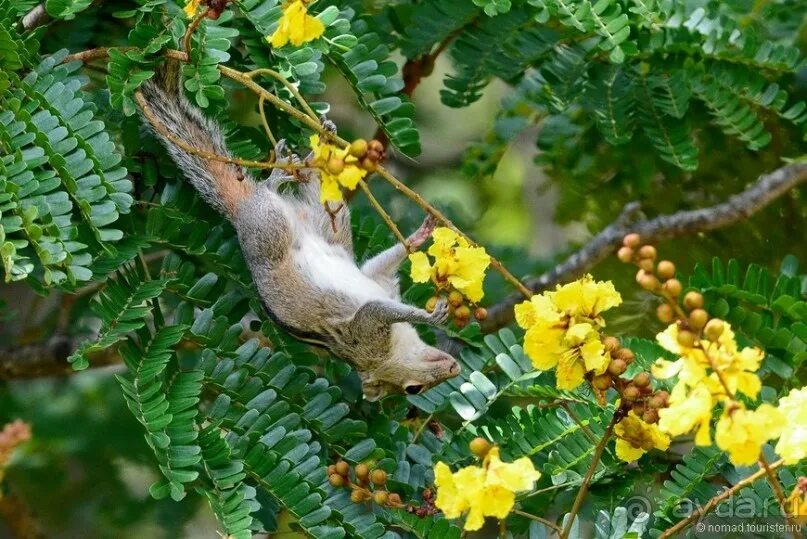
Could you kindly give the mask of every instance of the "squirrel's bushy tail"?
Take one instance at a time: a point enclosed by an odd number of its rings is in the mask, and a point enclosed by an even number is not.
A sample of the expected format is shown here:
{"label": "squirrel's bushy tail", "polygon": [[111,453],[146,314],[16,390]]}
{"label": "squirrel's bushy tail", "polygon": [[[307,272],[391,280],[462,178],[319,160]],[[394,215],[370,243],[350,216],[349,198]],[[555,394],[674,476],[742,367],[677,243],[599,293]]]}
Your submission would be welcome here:
{"label": "squirrel's bushy tail", "polygon": [[240,201],[249,197],[254,189],[255,183],[242,167],[186,151],[176,141],[204,153],[231,158],[219,126],[215,122],[205,118],[199,109],[189,103],[181,91],[178,61],[169,60],[159,68],[154,78],[144,83],[138,91],[138,100],[147,123],[151,124],[156,135],[160,138],[179,168],[194,187],[211,206],[231,219]]}

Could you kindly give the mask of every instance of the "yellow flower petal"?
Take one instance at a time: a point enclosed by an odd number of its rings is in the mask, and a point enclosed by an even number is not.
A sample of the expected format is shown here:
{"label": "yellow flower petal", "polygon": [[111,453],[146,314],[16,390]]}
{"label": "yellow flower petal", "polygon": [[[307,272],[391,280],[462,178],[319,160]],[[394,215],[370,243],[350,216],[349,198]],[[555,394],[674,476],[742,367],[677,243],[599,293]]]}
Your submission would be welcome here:
{"label": "yellow flower petal", "polygon": [[426,254],[420,251],[409,254],[409,259],[411,263],[411,277],[413,281],[418,283],[427,282],[430,280],[432,273],[432,267]]}
{"label": "yellow flower petal", "polygon": [[776,452],[784,459],[786,464],[795,464],[807,457],[807,388],[792,389],[788,395],[779,400],[778,410],[784,417],[781,436],[776,446]]}
{"label": "yellow flower petal", "polygon": [[617,458],[626,462],[631,462],[639,459],[645,452],[642,448],[636,448],[629,442],[623,439],[617,439],[615,447]]}
{"label": "yellow flower petal", "polygon": [[750,411],[735,404],[733,408],[728,408],[716,425],[715,440],[717,446],[729,453],[730,460],[736,465],[748,466],[755,463],[759,458],[763,444],[779,435],[785,417],[781,412],[769,404],[763,403],[756,410]]}
{"label": "yellow flower petal", "polygon": [[183,10],[188,19],[194,18],[201,4],[201,0],[187,0]]}
{"label": "yellow flower petal", "polygon": [[298,47],[321,36],[325,32],[324,24],[318,19],[309,15],[302,0],[294,0],[285,6],[277,28],[273,34],[266,39],[277,49],[289,43]]}

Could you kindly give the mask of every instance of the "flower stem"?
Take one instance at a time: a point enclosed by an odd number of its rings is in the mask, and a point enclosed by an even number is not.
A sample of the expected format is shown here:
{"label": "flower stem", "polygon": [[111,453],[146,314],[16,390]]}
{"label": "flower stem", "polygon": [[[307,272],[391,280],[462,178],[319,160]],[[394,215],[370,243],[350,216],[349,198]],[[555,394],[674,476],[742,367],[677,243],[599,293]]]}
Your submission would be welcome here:
{"label": "flower stem", "polygon": [[560,539],[566,539],[570,532],[577,514],[582,506],[583,501],[589,489],[593,476],[600,461],[603,452],[613,432],[615,425],[622,417],[622,412],[618,409],[615,412],[602,438],[596,447],[593,455],[591,464],[584,478],[579,491],[575,499],[566,524],[563,529],[560,535]]}
{"label": "flower stem", "polygon": [[512,513],[535,521],[545,525],[557,533],[563,533],[560,527],[554,523],[548,520],[517,509],[513,509]]}
{"label": "flower stem", "polygon": [[371,192],[365,180],[360,180],[359,184],[373,207],[401,244],[403,245],[407,252],[411,252],[410,247],[408,243],[393,220],[380,203]]}
{"label": "flower stem", "polygon": [[207,17],[209,9],[210,8],[206,7],[200,13],[196,15],[189,25],[183,37],[182,44],[183,42],[183,49],[190,57],[192,35],[199,26],[202,20]]}
{"label": "flower stem", "polygon": [[795,539],[798,537],[795,531],[800,529],[800,525],[792,519],[792,515],[788,513],[787,505],[787,501],[778,478],[773,472],[773,470],[764,455],[760,454],[759,459],[759,465],[764,472],[777,500],[779,503],[783,517],[788,524],[791,532],[791,536]]}
{"label": "flower stem", "polygon": [[[765,469],[760,469],[737,483],[732,487],[715,496],[709,500],[702,506],[685,519],[680,521],[675,525],[667,529],[660,535],[658,539],[666,539],[680,532],[709,512],[717,506],[722,501],[732,496],[737,492],[750,485],[767,473]],[[783,465],[783,460],[779,460],[769,465],[768,468],[771,472]]]}

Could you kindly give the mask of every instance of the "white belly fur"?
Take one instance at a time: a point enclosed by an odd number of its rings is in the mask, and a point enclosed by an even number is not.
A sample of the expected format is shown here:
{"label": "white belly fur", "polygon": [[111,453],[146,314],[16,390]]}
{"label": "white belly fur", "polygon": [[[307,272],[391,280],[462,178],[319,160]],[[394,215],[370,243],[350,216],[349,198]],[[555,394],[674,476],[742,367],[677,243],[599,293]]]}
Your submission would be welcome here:
{"label": "white belly fur", "polygon": [[342,247],[329,244],[319,236],[307,231],[300,231],[304,233],[299,243],[301,247],[293,252],[293,257],[297,268],[308,276],[313,284],[321,289],[340,291],[358,299],[362,304],[375,299],[385,299],[388,295],[380,285],[371,279],[364,275]]}

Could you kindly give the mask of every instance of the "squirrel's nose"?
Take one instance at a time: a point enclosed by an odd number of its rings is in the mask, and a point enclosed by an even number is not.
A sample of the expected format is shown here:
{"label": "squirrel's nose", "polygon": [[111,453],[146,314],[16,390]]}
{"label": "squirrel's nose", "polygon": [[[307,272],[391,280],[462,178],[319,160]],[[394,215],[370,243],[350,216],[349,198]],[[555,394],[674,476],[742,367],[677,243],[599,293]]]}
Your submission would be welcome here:
{"label": "squirrel's nose", "polygon": [[450,368],[449,372],[451,376],[457,376],[460,372],[461,369],[459,364],[457,361],[453,361],[453,363]]}

